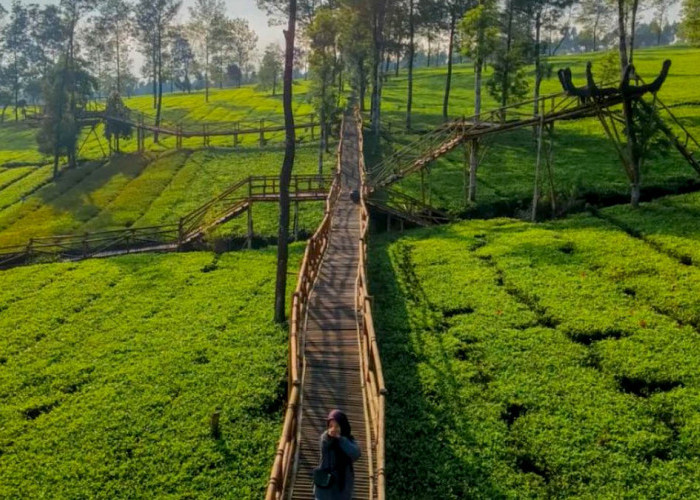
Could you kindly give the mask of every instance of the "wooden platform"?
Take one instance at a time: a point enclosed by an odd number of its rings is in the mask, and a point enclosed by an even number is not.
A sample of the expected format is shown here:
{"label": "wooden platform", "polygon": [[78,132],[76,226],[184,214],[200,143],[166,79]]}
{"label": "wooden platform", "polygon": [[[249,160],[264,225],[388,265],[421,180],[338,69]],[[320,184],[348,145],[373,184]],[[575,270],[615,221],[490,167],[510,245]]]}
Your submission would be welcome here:
{"label": "wooden platform", "polygon": [[347,116],[343,132],[344,136],[341,165],[341,195],[334,209],[330,242],[309,300],[306,327],[304,331],[304,346],[306,363],[303,375],[301,407],[301,432],[298,457],[291,498],[301,500],[313,499],[312,471],[320,462],[320,437],[326,427],[325,418],[332,409],[340,409],[348,415],[354,437],[361,447],[362,457],[354,464],[355,482],[353,499],[370,499],[366,420],[361,382],[359,342],[355,304],[355,287],[359,262],[360,207],[350,199],[352,191],[360,188],[358,153],[357,127],[351,116]]}

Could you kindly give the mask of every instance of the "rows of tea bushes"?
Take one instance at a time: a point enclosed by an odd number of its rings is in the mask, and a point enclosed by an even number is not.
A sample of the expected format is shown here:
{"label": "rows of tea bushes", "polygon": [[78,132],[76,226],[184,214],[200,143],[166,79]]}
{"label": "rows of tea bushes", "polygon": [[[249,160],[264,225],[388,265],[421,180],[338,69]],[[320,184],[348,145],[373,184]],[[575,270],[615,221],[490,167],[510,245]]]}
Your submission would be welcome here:
{"label": "rows of tea bushes", "polygon": [[[41,167],[19,176],[0,190],[0,246],[24,244],[32,237],[79,233],[129,227],[143,227],[164,224],[176,224],[180,217],[195,209],[238,181],[252,175],[278,175],[283,152],[250,150],[243,152],[233,152],[206,150],[197,151],[183,150],[154,155],[130,155],[116,156],[105,162],[88,162],[62,172],[57,182],[51,180],[51,166]],[[253,209],[256,235],[276,236],[277,204],[258,205]],[[300,206],[300,227],[308,232],[314,230],[322,215],[321,203],[311,203]],[[317,172],[316,148],[299,148],[295,170],[296,175]],[[242,219],[228,225],[222,236],[247,234],[246,221]],[[333,154],[326,156],[326,174],[333,171],[335,159]],[[5,178],[0,171],[0,182]]]}
{"label": "rows of tea bushes", "polygon": [[[5,271],[0,275],[0,488],[1,498],[124,498],[137,496],[191,498],[262,498],[282,421],[286,376],[286,331],[272,322],[275,249],[221,254],[199,253],[132,256],[83,262],[29,266]],[[303,246],[292,246],[292,273],[300,259]],[[219,434],[212,433],[211,415],[220,409]]]}
{"label": "rows of tea bushes", "polygon": [[696,192],[685,195],[661,198],[650,203],[642,203],[638,211],[633,210],[625,206],[617,206],[608,208],[601,211],[601,216],[624,229],[631,234],[642,238],[651,244],[681,260],[685,264],[691,264],[700,265],[700,245],[696,242],[700,241],[700,225],[698,221],[700,214],[700,193]]}
{"label": "rows of tea bushes", "polygon": [[[387,441],[390,497],[403,498],[674,498],[700,496],[700,295],[700,270],[606,219],[589,214],[537,226],[508,219],[466,222],[374,240],[370,259],[376,323],[389,391]],[[697,217],[687,210],[688,198],[657,232],[685,239],[686,248],[700,244],[696,233],[681,231]],[[615,214],[648,229],[645,213],[619,209]]]}

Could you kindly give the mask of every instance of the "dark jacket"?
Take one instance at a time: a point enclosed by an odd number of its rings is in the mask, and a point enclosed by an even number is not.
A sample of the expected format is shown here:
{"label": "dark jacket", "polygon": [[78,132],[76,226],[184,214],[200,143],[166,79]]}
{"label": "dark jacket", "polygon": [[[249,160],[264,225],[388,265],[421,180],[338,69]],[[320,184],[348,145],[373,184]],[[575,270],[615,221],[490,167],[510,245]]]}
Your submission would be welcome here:
{"label": "dark jacket", "polygon": [[321,454],[320,467],[333,469],[336,465],[336,453],[343,453],[347,457],[345,469],[345,475],[344,488],[340,490],[339,482],[334,480],[331,488],[325,489],[318,488],[314,486],[314,500],[351,500],[353,492],[354,482],[354,472],[352,463],[359,459],[361,454],[359,445],[355,441],[345,437],[335,438],[329,437],[326,430],[321,437],[320,444]]}

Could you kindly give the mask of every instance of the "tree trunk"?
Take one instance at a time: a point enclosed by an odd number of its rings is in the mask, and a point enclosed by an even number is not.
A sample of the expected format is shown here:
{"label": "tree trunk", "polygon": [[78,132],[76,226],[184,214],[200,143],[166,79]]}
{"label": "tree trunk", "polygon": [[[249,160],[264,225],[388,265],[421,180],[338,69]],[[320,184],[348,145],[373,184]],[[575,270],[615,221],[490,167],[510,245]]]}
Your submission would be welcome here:
{"label": "tree trunk", "polygon": [[163,90],[162,71],[162,43],[161,34],[159,30],[158,35],[158,48],[157,67],[158,89],[157,104],[154,134],[154,143],[159,143],[159,136],[158,129],[161,123],[162,97]]}
{"label": "tree trunk", "polygon": [[477,139],[471,141],[469,152],[469,188],[467,201],[471,203],[475,201],[477,182],[478,157],[479,143]]}
{"label": "tree trunk", "polygon": [[205,47],[205,69],[204,73],[205,85],[205,102],[208,103],[209,101],[209,60],[208,47]]}
{"label": "tree trunk", "polygon": [[621,79],[624,78],[625,70],[628,64],[626,44],[625,12],[624,10],[625,0],[618,0],[618,20],[619,42],[619,51],[621,74]]}
{"label": "tree trunk", "polygon": [[596,12],[594,25],[593,28],[593,52],[595,52],[597,48],[597,40],[598,26],[600,18],[600,13]]}
{"label": "tree trunk", "polygon": [[153,96],[153,108],[156,109],[157,107],[157,60],[155,44],[155,39],[154,41],[154,45],[151,56],[152,57],[153,75],[152,74],[153,82],[152,88]]}
{"label": "tree trunk", "polygon": [[286,282],[287,277],[289,220],[290,198],[289,190],[295,155],[295,147],[296,143],[292,105],[292,87],[297,0],[289,0],[289,13],[288,28],[285,32],[286,47],[284,77],[283,88],[284,88],[283,103],[285,119],[286,143],[284,160],[280,175],[280,203],[277,262],[274,320],[278,323],[284,322],[285,316]]}
{"label": "tree trunk", "polygon": [[627,171],[630,182],[631,190],[631,206],[635,208],[639,207],[640,192],[641,182],[640,159],[637,134],[634,127],[634,107],[631,99],[626,98],[623,103],[623,109],[627,134]]}
{"label": "tree trunk", "polygon": [[[469,160],[470,164],[468,202],[475,202],[477,178],[476,178],[478,167],[478,152],[479,144],[478,140],[473,140],[471,143]],[[478,55],[475,62],[475,99],[474,112],[476,121],[480,121],[481,99],[482,73],[483,69],[483,60],[480,54]]]}
{"label": "tree trunk", "polygon": [[53,179],[54,181],[58,178],[58,174],[59,154],[58,146],[57,144],[54,146],[54,150],[53,171]]}
{"label": "tree trunk", "polygon": [[415,24],[414,15],[414,0],[410,0],[409,27],[409,37],[408,72],[408,90],[407,105],[406,128],[407,130],[411,130],[412,97],[413,95],[413,69],[415,52],[414,35]]}
{"label": "tree trunk", "polygon": [[501,106],[506,108],[509,95],[508,91],[510,71],[509,56],[511,51],[512,39],[512,30],[514,7],[513,0],[510,0],[508,4],[508,16],[506,36],[506,45],[505,62],[502,81],[502,87]]}
{"label": "tree trunk", "polygon": [[428,44],[427,63],[427,67],[430,68],[431,64],[431,43],[432,41],[430,35],[428,38]]}
{"label": "tree trunk", "polygon": [[634,47],[635,43],[636,21],[636,17],[638,6],[638,0],[634,0],[632,7],[632,15],[630,25],[629,27],[630,33],[629,62],[629,64],[633,64]]}
{"label": "tree trunk", "polygon": [[117,91],[121,96],[121,72],[120,49],[120,42],[119,31],[117,27],[116,42],[116,62],[117,76],[116,74],[117,80]]}
{"label": "tree trunk", "polygon": [[376,0],[373,4],[373,34],[374,50],[372,82],[373,84],[371,100],[371,109],[372,131],[378,143],[380,132],[381,102],[382,79],[381,70],[383,47],[383,31],[385,11],[385,0]]}
{"label": "tree trunk", "polygon": [[325,80],[322,85],[321,96],[320,123],[320,137],[318,155],[318,174],[321,175],[323,174],[323,159],[325,148],[324,142],[326,141],[327,130],[326,125],[325,107],[324,103],[325,101],[326,87]]}
{"label": "tree trunk", "polygon": [[536,26],[535,43],[535,81],[533,97],[534,101],[533,106],[534,107],[533,114],[536,118],[538,114],[539,105],[538,101],[540,93],[540,89],[542,78],[542,71],[540,57],[540,46],[541,24],[541,13],[539,10],[536,15],[535,26]]}
{"label": "tree trunk", "polygon": [[448,112],[451,83],[452,71],[452,57],[454,42],[456,19],[456,15],[453,11],[451,18],[450,25],[450,30],[447,60],[448,68],[443,104],[443,120],[448,121]]}
{"label": "tree trunk", "polygon": [[359,89],[360,111],[364,112],[366,109],[365,103],[366,91],[366,77],[364,67],[364,60],[361,59],[358,63],[358,74],[360,78]]}

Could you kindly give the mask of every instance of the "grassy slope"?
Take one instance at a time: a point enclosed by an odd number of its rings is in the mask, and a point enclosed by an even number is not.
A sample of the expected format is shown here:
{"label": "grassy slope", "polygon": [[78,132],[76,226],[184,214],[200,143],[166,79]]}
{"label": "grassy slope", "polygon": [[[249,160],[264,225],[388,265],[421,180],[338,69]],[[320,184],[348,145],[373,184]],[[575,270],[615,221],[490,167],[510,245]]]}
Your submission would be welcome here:
{"label": "grassy slope", "polygon": [[[246,86],[239,89],[211,89],[209,103],[205,102],[204,91],[189,93],[166,93],[163,97],[163,118],[166,128],[172,128],[173,123],[182,122],[188,125],[187,130],[196,129],[199,124],[207,123],[243,121],[247,124],[258,126],[261,119],[268,121],[267,126],[282,124],[282,102],[281,95],[272,96],[269,92],[259,90],[254,86]],[[45,156],[37,152],[35,138],[37,129],[22,121],[18,124],[8,118],[4,124],[0,124],[0,165],[10,162],[50,162]],[[98,126],[95,130],[100,140],[86,127],[79,141],[81,158],[95,159],[102,158],[108,147],[103,135],[103,126]],[[307,97],[309,82],[297,80],[295,87],[294,111],[299,122],[306,122],[313,109]],[[132,109],[136,119],[143,112],[145,123],[153,123],[155,114],[151,96],[137,96],[125,99],[125,104]],[[162,137],[160,144],[154,144],[150,135],[146,138],[146,147],[157,152],[175,147],[175,140],[167,136]],[[228,147],[233,145],[233,137],[216,137],[211,139],[210,145]],[[244,146],[255,146],[259,144],[259,134],[241,136],[240,144]],[[137,147],[135,136],[131,140],[121,140],[121,149],[125,152],[134,152]],[[183,148],[198,148],[202,146],[202,138],[183,139]],[[284,141],[284,132],[267,133],[265,139],[271,143],[279,143]],[[299,129],[297,139],[305,143],[311,140],[310,133]]]}
{"label": "grassy slope", "polygon": [[[371,266],[376,324],[389,392],[387,440],[391,498],[675,498],[700,496],[700,345],[697,340],[700,329],[700,268],[681,255],[697,251],[700,241],[696,226],[697,195],[672,197],[645,206],[640,213],[621,206],[605,211],[602,216],[624,220],[627,228],[636,228],[635,238],[605,218],[582,215],[553,223],[533,225],[506,219],[468,222],[410,233],[397,240],[380,238],[372,244]],[[664,212],[663,219],[650,219],[648,215]]]}
{"label": "grassy slope", "polygon": [[[106,163],[96,161],[87,163],[72,171],[65,171],[56,183],[50,182],[50,166],[32,170],[0,191],[0,246],[26,243],[32,237],[129,227],[140,227],[177,222],[180,217],[199,206],[237,181],[250,175],[277,175],[283,154],[277,150],[246,149],[238,152],[209,150],[172,152],[158,156],[154,155],[143,157],[135,155],[116,157]],[[254,207],[255,232],[263,237],[276,235],[277,208],[275,204],[265,204]],[[312,231],[318,223],[322,214],[319,203],[303,203],[300,209],[300,226],[307,231]],[[298,149],[295,173],[299,174],[316,172],[316,151],[315,147],[304,147]],[[245,235],[245,221],[241,220],[228,224],[225,234]],[[332,171],[334,160],[333,155],[327,155],[326,171]],[[0,183],[4,177],[0,171]]]}
{"label": "grassy slope", "polygon": [[[219,256],[207,253],[132,256],[70,264],[37,265],[2,272],[0,282],[0,497],[125,498],[133,496],[207,498],[261,498],[281,427],[286,366],[286,332],[271,322],[276,251],[272,250],[230,253]],[[221,408],[221,439],[210,437],[209,418],[216,408]],[[292,264],[297,265],[303,246],[292,246]]]}
{"label": "grassy slope", "polygon": [[[600,124],[593,119],[557,124],[553,151],[555,164],[553,177],[560,206],[582,198],[595,202],[603,198],[623,198],[627,196],[628,183],[612,145],[606,137]],[[477,211],[485,215],[496,213],[515,213],[518,208],[525,208],[531,199],[536,155],[530,131],[517,131],[486,141],[487,150],[478,174]],[[670,75],[660,94],[666,104],[678,106],[673,109],[696,137],[700,137],[700,111],[696,69],[700,60],[700,49],[677,48],[639,50],[635,54],[635,62],[641,75],[651,77],[659,72],[663,59],[670,58],[673,62]],[[457,212],[464,210],[464,192],[463,153],[460,149],[434,163],[431,170],[432,204]],[[414,121],[416,128],[429,127],[441,122],[445,67],[417,70],[414,94]],[[697,175],[673,148],[667,155],[650,160],[645,167],[643,182],[645,186],[672,191],[697,179]],[[450,116],[470,116],[473,112],[473,71],[469,65],[458,65],[455,69],[450,102]],[[383,91],[384,115],[395,131],[405,124],[406,77],[390,78]],[[583,82],[586,61],[600,61],[602,54],[587,54],[576,56],[561,56],[550,59],[555,68],[571,66],[576,82]],[[420,192],[420,176],[412,176],[398,184],[400,189],[415,196]],[[555,76],[543,82],[542,93],[560,92],[560,86]],[[485,90],[483,109],[498,107]],[[395,147],[412,139],[411,135],[395,135]]]}

